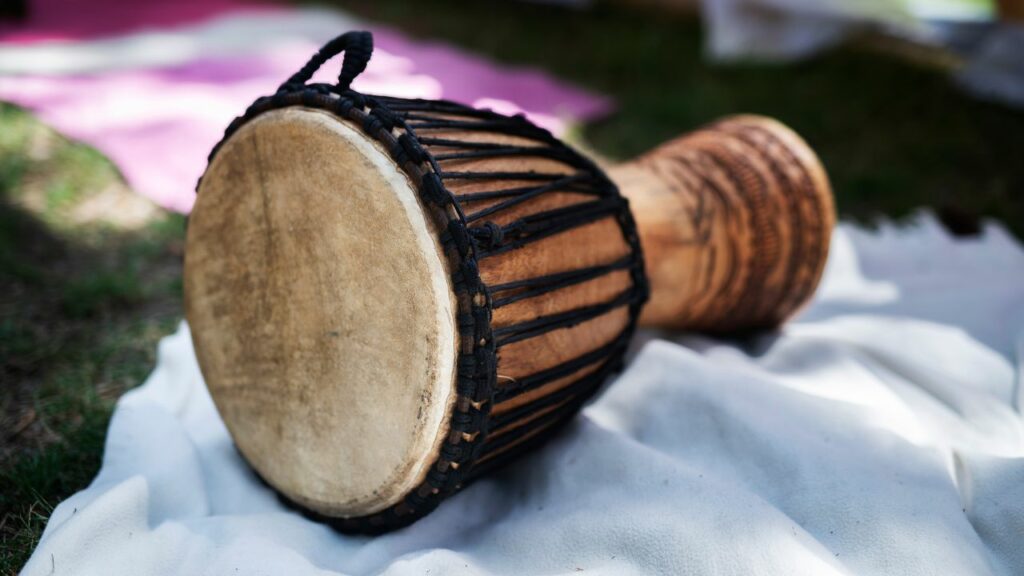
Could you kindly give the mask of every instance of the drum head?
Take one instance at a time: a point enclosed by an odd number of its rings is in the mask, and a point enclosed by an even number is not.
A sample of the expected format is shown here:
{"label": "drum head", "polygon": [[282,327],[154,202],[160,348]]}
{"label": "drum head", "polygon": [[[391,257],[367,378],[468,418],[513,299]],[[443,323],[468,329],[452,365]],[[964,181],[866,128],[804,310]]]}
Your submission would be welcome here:
{"label": "drum head", "polygon": [[355,126],[319,109],[288,108],[267,112],[246,123],[221,146],[203,178],[188,228],[185,274],[186,310],[200,366],[211,394],[240,451],[265,480],[295,502],[328,516],[364,516],[391,506],[423,481],[446,436],[455,393],[454,380],[457,350],[456,305],[439,236],[407,176],[376,143]]}

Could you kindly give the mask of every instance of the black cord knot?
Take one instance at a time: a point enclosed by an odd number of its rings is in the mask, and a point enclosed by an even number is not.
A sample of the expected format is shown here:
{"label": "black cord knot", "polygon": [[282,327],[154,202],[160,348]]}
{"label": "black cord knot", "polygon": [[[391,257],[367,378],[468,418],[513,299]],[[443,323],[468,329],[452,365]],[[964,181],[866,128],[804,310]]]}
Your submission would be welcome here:
{"label": "black cord knot", "polygon": [[367,107],[369,102],[366,96],[360,93],[350,90],[343,93],[344,98],[351,100],[355,106],[361,109]]}
{"label": "black cord knot", "polygon": [[410,160],[416,163],[421,163],[427,161],[427,155],[418,141],[407,133],[402,133],[398,139],[398,143]]}
{"label": "black cord knot", "polygon": [[384,105],[378,103],[370,112],[363,121],[364,129],[367,132],[373,134],[382,128],[388,131],[392,130],[396,123],[396,119]]}
{"label": "black cord knot", "polygon": [[488,221],[478,227],[472,228],[471,233],[478,246],[486,250],[490,250],[500,247],[504,240],[504,231],[502,227],[493,221]]}
{"label": "black cord knot", "polygon": [[435,205],[443,205],[447,197],[446,191],[438,175],[433,172],[429,172],[423,176],[421,184],[422,191],[425,200]]}
{"label": "black cord knot", "polygon": [[466,230],[460,221],[452,220],[448,222],[447,235],[453,241],[456,248],[460,254],[464,254],[468,253],[470,241],[470,237],[466,232]]}

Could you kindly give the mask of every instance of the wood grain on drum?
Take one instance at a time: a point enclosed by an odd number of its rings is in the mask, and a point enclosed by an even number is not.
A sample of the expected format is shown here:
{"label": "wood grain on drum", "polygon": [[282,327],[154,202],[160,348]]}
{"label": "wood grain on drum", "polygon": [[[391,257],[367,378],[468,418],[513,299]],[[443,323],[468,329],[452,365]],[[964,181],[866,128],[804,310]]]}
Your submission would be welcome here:
{"label": "wood grain on drum", "polygon": [[823,271],[835,218],[831,189],[824,168],[808,145],[794,132],[777,121],[763,117],[749,115],[727,118],[665,144],[632,162],[609,168],[608,173],[629,199],[641,235],[652,294],[640,320],[643,325],[723,333],[772,328],[782,323],[811,298]]}

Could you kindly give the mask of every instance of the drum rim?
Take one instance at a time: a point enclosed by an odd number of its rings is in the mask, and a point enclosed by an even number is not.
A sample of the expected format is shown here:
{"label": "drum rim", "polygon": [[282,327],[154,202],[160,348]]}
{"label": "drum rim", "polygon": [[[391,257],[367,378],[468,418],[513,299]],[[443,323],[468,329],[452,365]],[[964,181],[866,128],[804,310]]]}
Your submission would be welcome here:
{"label": "drum rim", "polygon": [[[289,107],[260,114],[229,139],[208,168],[189,222],[185,261],[185,310],[207,386],[239,453],[276,489],[304,506],[330,516],[361,516],[390,507],[421,483],[447,435],[455,393],[458,336],[451,270],[427,211],[405,173],[358,127],[320,109]],[[274,249],[253,250],[262,241],[269,241]]]}
{"label": "drum rim", "polygon": [[[259,98],[227,128],[223,137],[212,150],[208,159],[211,164],[222,145],[244,125],[264,113],[291,107],[321,110],[352,124],[383,147],[388,156],[407,175],[437,228],[452,275],[451,281],[457,304],[456,318],[460,333],[454,391],[457,396],[448,420],[449,430],[423,481],[398,503],[379,511],[362,516],[344,517],[328,516],[301,505],[274,488],[281,500],[307,517],[348,533],[378,534],[409,525],[432,511],[444,500],[475,479],[469,474],[487,438],[491,407],[496,389],[497,355],[491,324],[491,300],[487,286],[479,275],[475,243],[465,216],[455,197],[443,183],[436,160],[420,144],[413,128],[389,109],[387,102],[394,101],[448,107],[454,112],[470,114],[474,117],[512,123],[548,144],[564,148],[587,170],[601,179],[619,196],[618,190],[597,165],[521,115],[509,116],[444,100],[391,98],[367,95],[325,84],[284,85],[275,95]],[[635,330],[640,310],[649,293],[638,232],[626,199],[622,198],[625,206],[617,219],[634,260],[633,284],[638,296],[630,305],[629,321],[623,333],[628,341]],[[597,391],[582,393],[581,404]],[[263,482],[273,487],[250,465]],[[536,442],[525,442],[523,448],[527,449]]]}

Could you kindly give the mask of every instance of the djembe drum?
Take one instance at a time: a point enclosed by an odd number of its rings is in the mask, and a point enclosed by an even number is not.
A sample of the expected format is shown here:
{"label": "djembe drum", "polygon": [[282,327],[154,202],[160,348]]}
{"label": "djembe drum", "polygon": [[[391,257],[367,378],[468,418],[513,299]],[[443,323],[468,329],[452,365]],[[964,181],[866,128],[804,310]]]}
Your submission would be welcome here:
{"label": "djembe drum", "polygon": [[[229,127],[200,183],[188,229],[185,268],[186,309],[202,374],[237,447],[263,479],[306,513],[345,531],[378,532],[412,523],[462,486],[549,438],[620,364],[651,287],[643,322],[662,326],[732,332],[777,325],[810,296],[822,271],[833,219],[828,180],[812,152],[794,133],[770,120],[750,116],[726,120],[679,139],[608,173],[526,120],[446,102],[365,96],[348,88],[365,66],[373,46],[367,33],[348,33],[329,43],[274,95],[259,99]],[[342,51],[346,52],[338,85],[308,84],[313,71]]]}

